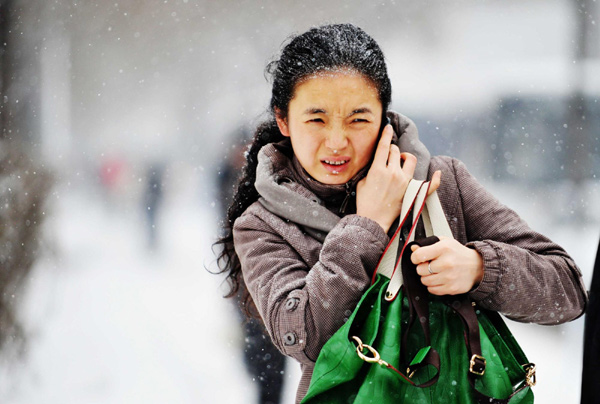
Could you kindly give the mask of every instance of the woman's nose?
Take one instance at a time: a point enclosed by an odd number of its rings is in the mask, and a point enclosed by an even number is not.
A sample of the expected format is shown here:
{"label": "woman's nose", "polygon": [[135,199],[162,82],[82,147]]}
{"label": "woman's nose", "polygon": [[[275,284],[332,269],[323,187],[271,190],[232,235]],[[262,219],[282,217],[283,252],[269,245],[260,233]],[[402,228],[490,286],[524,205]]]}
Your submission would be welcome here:
{"label": "woman's nose", "polygon": [[342,128],[334,128],[330,130],[326,136],[325,145],[328,148],[332,150],[342,150],[348,145],[348,141],[347,136],[345,132]]}

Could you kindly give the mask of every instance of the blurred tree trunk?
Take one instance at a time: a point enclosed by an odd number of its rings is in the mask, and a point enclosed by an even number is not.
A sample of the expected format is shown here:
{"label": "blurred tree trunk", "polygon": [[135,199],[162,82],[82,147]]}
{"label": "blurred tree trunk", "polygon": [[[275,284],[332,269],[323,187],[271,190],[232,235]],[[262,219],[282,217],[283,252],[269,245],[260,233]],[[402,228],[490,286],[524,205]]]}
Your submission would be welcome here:
{"label": "blurred tree trunk", "polygon": [[588,122],[589,114],[587,105],[588,99],[585,92],[587,84],[587,63],[590,57],[591,44],[593,44],[597,35],[594,24],[596,10],[595,6],[591,0],[572,0],[574,9],[575,25],[573,44],[574,45],[572,75],[572,92],[568,104],[567,118],[566,163],[567,175],[573,184],[572,191],[571,206],[567,207],[573,214],[573,219],[582,222],[586,220],[585,215],[586,210],[582,203],[584,199],[582,193],[583,180],[592,177],[592,160],[591,151],[593,150],[591,129]]}
{"label": "blurred tree trunk", "polygon": [[586,120],[586,102],[584,90],[586,83],[586,76],[585,65],[588,58],[588,42],[590,27],[590,15],[589,11],[591,5],[589,0],[575,0],[575,27],[572,82],[573,86],[572,92],[568,106],[568,127],[567,150],[568,156],[567,161],[569,165],[568,172],[569,178],[576,184],[580,184],[589,174],[589,159],[588,155],[590,148],[588,147],[589,129]]}
{"label": "blurred tree trunk", "polygon": [[[41,226],[44,215],[44,203],[49,187],[49,177],[36,154],[36,141],[39,131],[39,93],[36,73],[39,69],[36,46],[23,46],[37,40],[35,30],[25,30],[24,25],[33,24],[31,17],[37,2],[21,2],[14,0],[0,0],[0,190],[0,351],[10,347],[23,347],[24,333],[18,318],[18,306],[24,285],[39,251]],[[26,3],[30,7],[27,12],[17,3]]]}
{"label": "blurred tree trunk", "polygon": [[5,139],[8,135],[7,131],[8,125],[8,114],[5,108],[5,104],[7,100],[7,90],[10,74],[7,61],[10,48],[8,39],[10,30],[9,25],[9,11],[11,8],[11,0],[0,0],[0,139]]}
{"label": "blurred tree trunk", "polygon": [[2,139],[18,139],[23,142],[29,141],[34,149],[38,147],[40,127],[39,111],[40,107],[40,65],[39,54],[42,43],[39,33],[39,15],[42,4],[37,0],[1,0],[1,6],[2,20],[0,29],[2,37],[2,62],[1,85],[2,99],[1,103],[2,121]]}

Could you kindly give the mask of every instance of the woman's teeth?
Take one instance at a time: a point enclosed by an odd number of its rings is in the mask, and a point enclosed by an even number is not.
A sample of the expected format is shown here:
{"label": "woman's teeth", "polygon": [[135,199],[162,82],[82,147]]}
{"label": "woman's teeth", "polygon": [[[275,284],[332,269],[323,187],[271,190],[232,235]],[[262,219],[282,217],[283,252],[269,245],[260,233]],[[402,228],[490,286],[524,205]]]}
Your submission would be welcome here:
{"label": "woman's teeth", "polygon": [[324,162],[330,165],[342,165],[348,162],[347,160],[337,161],[332,161],[324,160]]}

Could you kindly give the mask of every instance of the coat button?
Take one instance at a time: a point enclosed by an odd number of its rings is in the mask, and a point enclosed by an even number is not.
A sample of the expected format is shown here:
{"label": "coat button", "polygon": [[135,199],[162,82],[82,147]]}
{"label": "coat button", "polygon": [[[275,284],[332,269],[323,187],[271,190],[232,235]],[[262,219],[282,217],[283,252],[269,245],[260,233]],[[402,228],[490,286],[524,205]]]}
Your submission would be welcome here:
{"label": "coat button", "polygon": [[290,298],[286,301],[285,308],[289,311],[293,311],[297,306],[299,302],[299,299],[297,298]]}
{"label": "coat button", "polygon": [[285,334],[284,335],[284,341],[285,345],[294,345],[296,342],[296,336],[293,332],[289,332]]}

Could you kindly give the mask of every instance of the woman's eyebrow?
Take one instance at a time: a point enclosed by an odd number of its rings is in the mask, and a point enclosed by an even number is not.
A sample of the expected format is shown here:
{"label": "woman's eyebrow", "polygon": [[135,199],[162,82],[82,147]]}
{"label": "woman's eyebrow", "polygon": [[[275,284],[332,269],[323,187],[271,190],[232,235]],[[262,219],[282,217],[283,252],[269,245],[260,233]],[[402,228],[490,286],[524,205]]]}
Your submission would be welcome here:
{"label": "woman's eyebrow", "polygon": [[[327,113],[325,109],[316,107],[311,107],[306,109],[303,113],[306,114],[310,114]],[[356,114],[367,113],[373,113],[370,109],[366,107],[362,107],[354,110],[347,116],[349,117]]]}
{"label": "woman's eyebrow", "polygon": [[356,114],[369,113],[373,114],[372,113],[372,112],[369,108],[365,107],[361,108],[359,108],[354,110],[348,115],[349,117]]}
{"label": "woman's eyebrow", "polygon": [[325,109],[312,107],[307,109],[304,112],[304,114],[311,114],[326,113]]}

